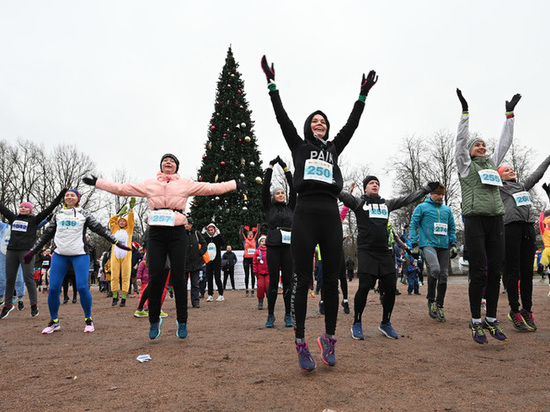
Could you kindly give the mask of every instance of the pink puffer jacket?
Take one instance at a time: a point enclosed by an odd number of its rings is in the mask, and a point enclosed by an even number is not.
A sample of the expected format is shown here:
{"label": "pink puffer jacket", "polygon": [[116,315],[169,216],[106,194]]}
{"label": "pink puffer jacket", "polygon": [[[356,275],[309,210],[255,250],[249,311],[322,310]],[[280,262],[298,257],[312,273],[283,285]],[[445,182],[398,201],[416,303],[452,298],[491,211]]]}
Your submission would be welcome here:
{"label": "pink puffer jacket", "polygon": [[[168,175],[158,171],[156,178],[147,180],[140,183],[129,183],[121,184],[107,181],[103,179],[98,179],[96,183],[96,188],[121,196],[127,196],[146,197],[151,210],[168,208],[185,211],[187,200],[189,196],[207,196],[211,195],[222,194],[236,189],[236,181],[232,180],[227,182],[217,183],[196,182],[187,178],[183,178],[178,174]],[[185,215],[181,213],[176,213],[175,220],[175,226],[180,226],[187,223],[187,219]]]}

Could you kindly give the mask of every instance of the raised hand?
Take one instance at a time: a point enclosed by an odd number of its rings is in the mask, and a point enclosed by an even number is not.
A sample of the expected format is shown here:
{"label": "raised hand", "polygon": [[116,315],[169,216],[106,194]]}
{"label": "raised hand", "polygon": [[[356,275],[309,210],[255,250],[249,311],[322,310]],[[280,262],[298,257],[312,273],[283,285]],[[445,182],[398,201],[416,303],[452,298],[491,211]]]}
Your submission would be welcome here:
{"label": "raised hand", "polygon": [[261,66],[263,71],[266,76],[268,83],[273,83],[275,80],[275,73],[274,66],[273,62],[270,67],[268,63],[265,55],[264,55],[261,60]]}
{"label": "raised hand", "polygon": [[375,71],[371,70],[365,78],[365,74],[363,74],[361,84],[361,88],[360,95],[365,96],[367,96],[371,88],[375,85],[378,80],[378,76],[377,76]]}
{"label": "raised hand", "polygon": [[468,104],[464,97],[463,96],[461,90],[457,88],[456,91],[458,97],[461,103],[463,112],[468,112]]}
{"label": "raised hand", "polygon": [[506,101],[505,105],[506,111],[507,112],[512,112],[522,96],[519,94],[515,94],[510,101]]}
{"label": "raised hand", "polygon": [[95,186],[98,178],[96,176],[92,175],[91,177],[83,177],[82,180],[85,184],[92,186]]}

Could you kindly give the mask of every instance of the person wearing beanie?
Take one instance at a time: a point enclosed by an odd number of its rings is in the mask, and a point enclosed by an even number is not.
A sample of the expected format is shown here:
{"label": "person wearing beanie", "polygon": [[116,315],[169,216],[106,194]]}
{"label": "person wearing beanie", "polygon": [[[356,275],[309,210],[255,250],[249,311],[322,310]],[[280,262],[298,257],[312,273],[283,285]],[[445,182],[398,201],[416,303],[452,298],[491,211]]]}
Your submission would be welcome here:
{"label": "person wearing beanie", "polygon": [[365,308],[369,291],[378,278],[380,287],[384,292],[382,299],[383,314],[378,330],[385,336],[391,339],[398,339],[398,335],[393,328],[391,321],[391,316],[395,302],[397,280],[394,259],[392,252],[388,247],[390,243],[388,227],[390,212],[415,202],[439,186],[439,182],[430,182],[420,189],[406,196],[386,200],[379,195],[379,180],[374,176],[368,176],[363,180],[364,186],[364,194],[359,198],[345,191],[340,192],[339,199],[355,213],[358,227],[357,248],[359,285],[354,298],[354,319],[351,329],[352,338],[363,341],[362,315]]}
{"label": "person wearing beanie", "polygon": [[414,209],[409,226],[409,231],[412,248],[411,253],[416,259],[420,254],[420,248],[428,270],[428,288],[427,295],[429,316],[439,322],[445,322],[444,303],[447,287],[449,260],[457,256],[457,243],[455,223],[451,209],[443,201],[446,191],[445,185],[441,184],[435,188],[425,200]]}
{"label": "person wearing beanie", "polygon": [[266,296],[269,283],[269,272],[267,258],[268,252],[266,246],[267,235],[262,235],[259,239],[259,245],[255,252],[253,263],[253,270],[257,280],[257,289],[258,309],[262,311],[263,307],[264,297]]}
{"label": "person wearing beanie", "polygon": [[[283,286],[283,297],[285,309],[285,327],[293,327],[291,312],[291,289],[293,268],[292,263],[291,239],[293,216],[296,203],[296,194],[293,187],[293,179],[292,174],[284,161],[278,155],[275,159],[271,160],[264,174],[262,193],[262,207],[265,215],[267,227],[266,248],[266,258],[269,271],[269,285],[267,289],[268,313],[265,328],[273,328],[275,320],[275,307],[278,294],[279,276]],[[274,166],[278,164],[283,169],[288,188],[288,202],[287,194],[283,188],[277,185],[271,186]],[[258,295],[260,290],[258,279]]]}
{"label": "person wearing beanie", "polygon": [[61,202],[67,189],[63,189],[46,209],[33,216],[34,206],[28,202],[21,202],[19,209],[19,213],[14,213],[7,208],[4,204],[0,203],[0,212],[4,217],[10,226],[11,234],[6,253],[6,284],[4,305],[0,314],[0,319],[5,319],[14,307],[10,298],[7,298],[13,296],[19,266],[22,268],[25,285],[26,285],[31,306],[31,316],[35,318],[39,313],[37,302],[37,288],[34,278],[33,272],[34,262],[32,261],[25,263],[23,259],[25,255],[30,249],[33,243],[36,239],[36,233],[40,224]]}
{"label": "person wearing beanie", "polygon": [[176,334],[181,339],[188,337],[187,322],[187,285],[185,279],[185,266],[187,243],[186,231],[184,226],[187,221],[185,210],[188,198],[192,196],[207,196],[225,193],[237,189],[242,190],[245,186],[243,182],[234,180],[219,183],[196,182],[178,175],[179,161],[172,155],[165,155],[161,158],[160,169],[155,178],[139,183],[126,183],[122,184],[111,182],[93,176],[82,178],[83,182],[119,196],[127,196],[146,197],[151,211],[149,219],[149,233],[147,243],[147,249],[150,279],[149,284],[150,289],[149,304],[149,339],[156,339],[160,336],[162,320],[160,316],[161,300],[168,273],[164,269],[167,257],[171,263],[171,281],[174,289],[177,313]]}
{"label": "person wearing beanie", "polygon": [[226,300],[223,295],[224,293],[223,283],[221,277],[221,251],[224,246],[225,248],[225,241],[219,230],[214,223],[211,223],[202,230],[207,243],[207,249],[210,256],[210,262],[207,263],[205,269],[208,287],[208,295],[207,302],[211,302],[215,299],[213,298],[214,290],[214,281],[215,281],[218,291],[219,296],[215,300],[219,302]]}
{"label": "person wearing beanie", "polygon": [[119,241],[87,211],[79,206],[80,195],[71,190],[65,192],[63,208],[54,215],[43,233],[24,256],[25,263],[29,263],[42,248],[46,244],[53,238],[56,248],[51,259],[50,276],[50,285],[48,293],[48,304],[50,315],[50,320],[47,326],[43,329],[42,334],[50,334],[61,329],[58,316],[61,286],[69,266],[72,265],[75,273],[76,287],[80,296],[80,301],[84,312],[85,322],[84,333],[90,333],[95,330],[91,314],[92,300],[88,283],[90,260],[89,250],[86,241],[86,228],[90,229],[111,243],[126,250],[130,249]]}
{"label": "person wearing beanie", "polygon": [[[503,184],[499,188],[505,211],[504,218],[504,241],[505,247],[504,286],[507,290],[507,294],[510,311],[507,316],[517,331],[533,331],[537,329],[534,319],[532,307],[533,279],[533,258],[536,248],[535,244],[536,236],[534,226],[537,218],[532,208],[532,202],[529,192],[543,176],[550,165],[550,155],[539,166],[534,172],[520,182],[511,166],[502,166],[497,169]],[[521,311],[519,300],[521,292]],[[518,281],[520,282],[521,290],[518,286]]]}
{"label": "person wearing beanie", "polygon": [[305,371],[313,371],[316,365],[305,339],[305,324],[307,309],[307,297],[312,271],[311,262],[315,247],[319,243],[324,263],[324,273],[325,331],[317,340],[321,353],[322,362],[332,367],[336,364],[335,348],[336,341],[335,337],[338,308],[338,283],[342,249],[340,241],[343,237],[342,227],[339,215],[337,197],[343,186],[343,179],[338,163],[338,159],[358,127],[368,93],[378,80],[376,73],[373,69],[367,76],[363,74],[359,96],[346,123],[334,139],[329,140],[330,124],[327,116],[320,110],[314,111],[306,120],[304,126],[304,138],[300,137],[294,125],[284,109],[275,80],[274,66],[267,63],[267,58],[263,56],[261,65],[267,80],[272,104],[284,138],[291,151],[294,164],[294,188],[297,194],[297,201],[293,217],[291,246],[294,272],[293,287],[291,300],[295,332],[295,343],[298,354],[300,368]]}
{"label": "person wearing beanie", "polygon": [[[132,268],[132,258],[133,252],[120,249],[113,246],[111,252],[111,288],[113,295],[112,306],[116,306],[118,302],[119,283],[121,280],[122,293],[120,307],[124,307],[126,303],[127,294],[129,290]],[[128,209],[127,205],[123,206],[121,210],[110,218],[109,223],[111,231],[116,238],[123,244],[130,247],[132,243],[132,239],[135,221],[133,208],[136,200],[133,196],[128,203],[130,207],[126,218],[123,216]]]}
{"label": "person wearing beanie", "polygon": [[[471,316],[469,327],[474,341],[479,344],[488,344],[484,330],[497,340],[506,341],[507,339],[497,318],[497,311],[502,265],[504,261],[504,229],[503,216],[506,211],[498,189],[503,185],[497,169],[505,157],[512,143],[514,126],[514,109],[522,96],[519,94],[514,95],[510,101],[505,101],[506,120],[497,145],[491,157],[486,154],[487,149],[484,141],[478,138],[471,138],[469,132],[469,117],[468,104],[459,88],[456,92],[462,107],[462,114],[458,128],[455,152],[455,157],[462,196],[461,206],[464,223],[465,246],[468,250],[469,272],[469,286],[468,290]],[[481,319],[481,306],[484,289],[487,309],[485,320]]]}

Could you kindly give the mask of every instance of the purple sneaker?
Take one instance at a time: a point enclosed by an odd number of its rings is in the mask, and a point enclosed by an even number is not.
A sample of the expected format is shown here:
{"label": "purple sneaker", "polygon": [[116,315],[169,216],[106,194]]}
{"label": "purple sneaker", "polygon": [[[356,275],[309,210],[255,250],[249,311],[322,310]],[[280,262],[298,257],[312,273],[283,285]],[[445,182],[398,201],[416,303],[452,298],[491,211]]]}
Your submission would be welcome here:
{"label": "purple sneaker", "polygon": [[483,324],[483,329],[487,330],[490,334],[493,337],[498,340],[503,341],[507,341],[507,337],[506,336],[503,332],[499,322],[500,321],[496,320],[493,322],[489,322],[486,318]]}
{"label": "purple sneaker", "polygon": [[486,336],[483,330],[482,323],[474,322],[470,321],[469,325],[472,335],[474,341],[479,344],[488,344],[488,341]]}
{"label": "purple sneaker", "polygon": [[310,372],[316,368],[316,364],[310,353],[307,343],[305,341],[300,343],[296,343],[296,349],[298,353],[299,361],[299,365],[303,372],[304,371]]}
{"label": "purple sneaker", "polygon": [[335,344],[337,340],[334,338],[327,338],[326,333],[321,335],[317,340],[319,346],[321,350],[321,357],[324,363],[330,366],[334,366],[336,362],[335,353]]}

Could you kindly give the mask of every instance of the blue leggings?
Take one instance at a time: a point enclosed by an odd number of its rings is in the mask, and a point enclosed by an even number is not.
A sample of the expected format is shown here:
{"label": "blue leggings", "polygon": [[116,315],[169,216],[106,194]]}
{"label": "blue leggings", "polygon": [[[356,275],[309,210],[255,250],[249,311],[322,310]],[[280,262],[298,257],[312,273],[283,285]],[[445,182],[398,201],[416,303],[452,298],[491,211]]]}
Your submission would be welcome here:
{"label": "blue leggings", "polygon": [[51,260],[50,277],[50,287],[48,297],[48,305],[51,319],[57,319],[60,302],[60,294],[62,283],[70,263],[72,263],[75,272],[76,280],[76,285],[80,298],[81,305],[84,311],[85,318],[91,317],[92,298],[88,286],[88,276],[89,272],[90,258],[87,254],[75,256],[65,256],[54,253]]}

